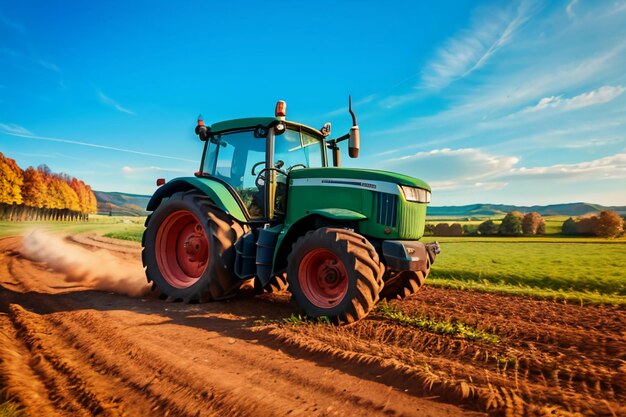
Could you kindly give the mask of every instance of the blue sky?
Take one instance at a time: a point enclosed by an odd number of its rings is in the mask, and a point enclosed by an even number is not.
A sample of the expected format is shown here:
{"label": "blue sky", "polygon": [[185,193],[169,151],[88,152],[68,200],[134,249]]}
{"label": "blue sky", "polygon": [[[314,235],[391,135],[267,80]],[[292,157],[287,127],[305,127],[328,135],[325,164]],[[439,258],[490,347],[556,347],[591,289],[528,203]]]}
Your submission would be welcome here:
{"label": "blue sky", "polygon": [[83,179],[98,190],[152,194],[156,178],[189,175],[197,170],[202,148],[193,131],[198,112],[211,122],[240,117],[272,115],[276,99],[287,100],[288,118],[317,127],[330,120],[337,135],[350,128],[345,99],[352,93],[361,129],[362,157],[352,161],[344,154],[344,165],[403,172],[428,181],[433,187],[433,206],[478,203],[545,204],[580,201],[626,206],[626,0],[593,1],[589,0],[494,2],[447,1],[429,2],[336,2],[328,1],[261,4],[257,2],[70,2],[16,1],[0,0],[0,151],[16,159],[22,167],[47,163],[51,168]]}

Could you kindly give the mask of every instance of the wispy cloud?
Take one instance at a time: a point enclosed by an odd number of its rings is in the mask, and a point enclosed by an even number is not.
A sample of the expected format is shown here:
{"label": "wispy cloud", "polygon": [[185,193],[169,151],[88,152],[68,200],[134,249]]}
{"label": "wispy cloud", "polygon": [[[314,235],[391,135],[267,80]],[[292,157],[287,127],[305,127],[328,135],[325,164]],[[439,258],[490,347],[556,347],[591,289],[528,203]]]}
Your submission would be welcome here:
{"label": "wispy cloud", "polygon": [[11,30],[21,33],[19,34],[23,34],[27,31],[26,30],[24,26],[18,22],[14,20],[9,18],[0,12],[0,24],[11,29]]}
{"label": "wispy cloud", "polygon": [[458,79],[466,77],[476,70],[484,66],[497,51],[510,42],[514,35],[532,16],[536,9],[535,4],[529,1],[522,1],[515,11],[501,10],[486,10],[477,17],[470,28],[462,31],[456,36],[448,40],[445,45],[436,52],[436,57],[427,64],[422,74],[422,80],[421,87],[438,90],[444,88]]}
{"label": "wispy cloud", "polygon": [[33,134],[28,130],[22,126],[16,124],[10,123],[6,124],[4,123],[0,123],[0,131],[1,131],[8,134],[31,135]]}
{"label": "wispy cloud", "polygon": [[465,181],[476,182],[488,177],[492,177],[508,171],[520,161],[519,157],[490,154],[475,148],[466,148],[456,149],[444,148],[417,153],[399,158],[389,159],[383,162],[381,166],[411,174],[418,177],[427,176],[430,180],[439,181]]}
{"label": "wispy cloud", "polygon": [[184,173],[188,173],[189,171],[188,169],[166,168],[156,166],[138,167],[124,166],[121,171],[125,174],[136,174],[148,172],[167,172]]}
{"label": "wispy cloud", "polygon": [[576,16],[574,11],[574,7],[578,2],[578,0],[570,0],[565,9],[568,16],[572,19],[574,19]]}
{"label": "wispy cloud", "polygon": [[175,160],[194,163],[198,161],[188,159],[171,156],[139,151],[129,149],[97,144],[86,142],[51,137],[39,136],[31,134],[28,130],[24,129],[27,133],[18,133],[10,129],[16,130],[15,125],[19,131],[19,128],[23,129],[21,126],[11,124],[7,125],[4,125],[9,127],[9,129],[2,128],[2,134],[33,140],[36,140],[74,145],[99,149],[114,151],[137,155]]}
{"label": "wispy cloud", "polygon": [[112,107],[121,112],[132,115],[135,115],[135,112],[124,107],[114,100],[99,90],[96,91],[98,97],[102,103],[111,107]]}
{"label": "wispy cloud", "polygon": [[592,91],[586,92],[568,99],[561,96],[554,96],[543,98],[534,106],[526,108],[524,111],[529,112],[534,112],[549,109],[556,109],[571,110],[583,108],[588,106],[606,103],[612,101],[623,93],[626,89],[621,86],[604,86]]}

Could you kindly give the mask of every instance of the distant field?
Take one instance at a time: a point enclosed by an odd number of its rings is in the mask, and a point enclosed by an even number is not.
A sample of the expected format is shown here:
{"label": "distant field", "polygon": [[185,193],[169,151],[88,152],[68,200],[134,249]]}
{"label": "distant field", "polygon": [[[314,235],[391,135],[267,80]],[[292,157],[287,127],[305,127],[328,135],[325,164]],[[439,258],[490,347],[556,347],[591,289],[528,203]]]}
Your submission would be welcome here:
{"label": "distant field", "polygon": [[88,222],[16,222],[0,221],[0,236],[22,235],[34,229],[41,229],[53,232],[72,234],[90,232],[101,234],[126,232],[130,233],[136,231],[143,230],[145,218],[141,217],[111,217],[107,216],[91,215]]}
{"label": "distant field", "polygon": [[[560,238],[550,237],[538,238],[467,237],[463,238],[438,238],[442,249],[429,278],[429,283],[436,286],[471,289],[490,292],[525,295],[542,298],[562,299],[582,303],[602,303],[626,305],[626,239],[614,240],[591,238]],[[436,240],[432,236],[427,240]]]}
{"label": "distant field", "polygon": [[135,228],[131,227],[132,228],[126,228],[123,230],[115,231],[107,233],[103,236],[112,238],[132,241],[141,242],[143,233],[144,231],[144,227],[139,228]]}

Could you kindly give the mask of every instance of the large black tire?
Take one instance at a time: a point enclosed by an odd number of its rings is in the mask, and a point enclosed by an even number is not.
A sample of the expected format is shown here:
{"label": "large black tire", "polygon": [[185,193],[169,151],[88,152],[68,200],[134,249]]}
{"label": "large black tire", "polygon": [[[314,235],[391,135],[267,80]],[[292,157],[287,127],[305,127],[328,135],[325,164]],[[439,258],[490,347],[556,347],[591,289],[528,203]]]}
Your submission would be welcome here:
{"label": "large black tire", "polygon": [[288,279],[289,287],[295,301],[304,314],[313,318],[326,316],[335,323],[351,323],[364,317],[372,310],[379,298],[379,294],[383,286],[384,265],[380,261],[376,250],[364,237],[352,231],[336,228],[322,228],[308,232],[295,243],[288,257]]}
{"label": "large black tire", "polygon": [[391,272],[387,272],[385,276],[385,285],[383,290],[382,290],[379,298],[389,300],[405,298],[419,291],[424,284],[431,268],[430,259],[427,263],[427,269],[425,272],[419,271],[404,271],[391,275]]}
{"label": "large black tire", "polygon": [[[175,192],[168,200],[163,202],[146,220],[146,228],[142,240],[142,259],[148,282],[153,284],[151,288],[162,297],[171,301],[200,302],[225,299],[233,296],[242,285],[242,281],[236,278],[233,273],[235,251],[234,244],[244,233],[243,226],[215,206],[208,197],[196,191]],[[156,250],[161,247],[161,253],[171,253],[171,250],[164,251],[164,243],[157,244],[157,237],[163,237],[159,233],[160,228],[164,227],[181,212],[189,218],[197,219],[198,236],[205,236],[208,248],[204,254],[206,266],[200,276],[189,280],[191,284],[176,285],[177,281],[173,283],[172,274],[161,270]],[[178,253],[183,242],[176,242],[175,246]],[[168,261],[176,267],[177,259],[173,260]],[[164,255],[161,255],[161,266]],[[187,247],[186,241],[183,247]]]}

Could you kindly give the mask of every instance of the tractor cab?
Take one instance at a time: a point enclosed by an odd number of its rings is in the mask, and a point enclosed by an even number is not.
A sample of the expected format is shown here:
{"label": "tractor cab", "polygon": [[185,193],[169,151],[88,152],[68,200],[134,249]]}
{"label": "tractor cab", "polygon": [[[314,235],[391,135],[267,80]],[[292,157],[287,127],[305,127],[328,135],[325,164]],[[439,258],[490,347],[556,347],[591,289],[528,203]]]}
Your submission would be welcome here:
{"label": "tractor cab", "polygon": [[[199,175],[206,176],[224,183],[238,196],[251,221],[269,221],[283,218],[286,212],[287,182],[289,174],[296,169],[327,167],[326,142],[325,138],[331,130],[328,124],[321,131],[298,123],[284,120],[284,102],[278,102],[275,118],[243,118],[216,123],[207,129],[204,152]],[[199,118],[198,129],[202,133],[203,121]]]}

